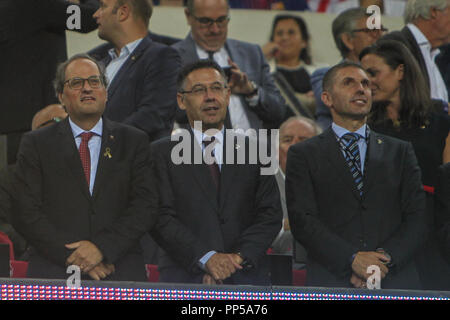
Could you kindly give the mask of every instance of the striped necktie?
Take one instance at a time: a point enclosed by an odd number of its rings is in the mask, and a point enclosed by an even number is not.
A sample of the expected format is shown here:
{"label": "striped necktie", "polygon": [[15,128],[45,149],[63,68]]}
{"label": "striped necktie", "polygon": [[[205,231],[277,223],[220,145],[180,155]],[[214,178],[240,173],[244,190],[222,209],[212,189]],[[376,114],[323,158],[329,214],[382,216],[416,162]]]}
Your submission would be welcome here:
{"label": "striped necktie", "polygon": [[356,133],[345,133],[341,138],[341,145],[345,154],[345,158],[347,163],[349,167],[354,181],[359,192],[361,197],[363,193],[363,178],[362,174],[361,165],[360,152],[358,144],[359,139],[363,137]]}

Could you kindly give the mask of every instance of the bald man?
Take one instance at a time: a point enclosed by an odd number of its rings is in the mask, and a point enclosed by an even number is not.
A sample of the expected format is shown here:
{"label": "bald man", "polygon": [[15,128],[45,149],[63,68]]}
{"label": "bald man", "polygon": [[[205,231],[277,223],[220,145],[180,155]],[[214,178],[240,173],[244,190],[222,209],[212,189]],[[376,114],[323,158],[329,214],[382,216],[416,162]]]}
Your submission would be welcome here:
{"label": "bald man", "polygon": [[302,116],[295,116],[297,117],[292,117],[283,122],[279,130],[279,165],[280,169],[275,176],[279,187],[283,213],[283,224],[279,234],[272,244],[273,253],[280,254],[289,254],[294,255],[294,262],[304,264],[306,260],[306,251],[299,243],[295,243],[295,247],[293,250],[294,242],[290,229],[286,205],[285,188],[285,179],[287,152],[290,146],[313,137],[321,133],[322,131],[320,127],[312,120]]}
{"label": "bald man", "polygon": [[52,104],[45,107],[36,113],[32,120],[32,131],[58,122],[66,118],[67,114],[63,106],[59,104]]}

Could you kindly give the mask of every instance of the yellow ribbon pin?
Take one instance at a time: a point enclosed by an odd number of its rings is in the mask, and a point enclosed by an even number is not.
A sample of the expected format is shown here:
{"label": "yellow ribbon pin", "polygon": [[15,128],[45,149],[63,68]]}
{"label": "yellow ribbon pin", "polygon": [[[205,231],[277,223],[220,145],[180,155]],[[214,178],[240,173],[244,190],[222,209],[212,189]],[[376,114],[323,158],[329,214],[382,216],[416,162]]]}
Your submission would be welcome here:
{"label": "yellow ribbon pin", "polygon": [[109,147],[108,146],[105,150],[104,156],[109,158],[110,159],[112,158],[111,151]]}

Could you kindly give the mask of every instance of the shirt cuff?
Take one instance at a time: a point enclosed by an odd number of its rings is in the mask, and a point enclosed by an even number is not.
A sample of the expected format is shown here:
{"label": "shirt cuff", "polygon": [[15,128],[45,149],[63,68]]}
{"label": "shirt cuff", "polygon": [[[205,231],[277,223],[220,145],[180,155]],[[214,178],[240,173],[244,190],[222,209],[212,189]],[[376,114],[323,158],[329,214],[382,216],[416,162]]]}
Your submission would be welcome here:
{"label": "shirt cuff", "polygon": [[259,89],[257,93],[253,96],[249,98],[245,98],[245,99],[249,105],[249,106],[254,107],[259,103]]}
{"label": "shirt cuff", "polygon": [[205,271],[206,271],[206,264],[207,262],[213,255],[217,253],[216,251],[212,250],[207,253],[200,259],[198,263],[201,269]]}

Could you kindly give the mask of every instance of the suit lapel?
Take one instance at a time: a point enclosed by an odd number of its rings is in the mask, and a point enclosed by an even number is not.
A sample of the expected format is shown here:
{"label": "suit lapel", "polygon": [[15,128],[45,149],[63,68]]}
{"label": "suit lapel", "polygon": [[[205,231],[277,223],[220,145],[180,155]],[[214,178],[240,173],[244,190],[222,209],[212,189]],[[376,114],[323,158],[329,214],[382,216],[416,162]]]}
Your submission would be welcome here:
{"label": "suit lapel", "polygon": [[336,139],[334,132],[330,127],[320,137],[324,140],[322,147],[324,152],[327,156],[329,162],[336,168],[335,173],[339,176],[341,181],[350,188],[351,188],[352,192],[356,199],[360,200],[360,196],[355,183],[352,177],[350,170],[343,154]]}
{"label": "suit lapel", "polygon": [[189,33],[185,40],[182,42],[178,48],[180,52],[180,56],[182,57],[183,61],[183,65],[186,65],[195,62],[199,59],[197,52],[196,46],[191,33]]}
{"label": "suit lapel", "polygon": [[108,88],[108,99],[112,98],[117,88],[119,87],[123,80],[121,79],[132,73],[129,71],[139,59],[142,55],[149,45],[151,45],[151,41],[148,37],[144,37],[136,48],[129,56],[125,62],[119,70]]}
{"label": "suit lapel", "polygon": [[405,26],[401,31],[402,32],[404,36],[410,44],[412,50],[412,54],[416,57],[421,68],[426,79],[426,83],[429,84],[429,77],[428,70],[426,66],[426,63],[424,58],[420,47],[411,31],[410,31],[408,27]]}
{"label": "suit lapel", "polygon": [[89,189],[84,173],[79,153],[77,149],[74,137],[67,117],[60,125],[58,132],[61,140],[62,154],[64,162],[68,168],[68,170],[72,175],[76,184],[78,185],[82,194],[89,198],[90,198],[90,194]]}
{"label": "suit lapel", "polygon": [[191,147],[192,145],[191,154],[191,164],[186,165],[187,169],[191,174],[193,176],[193,180],[199,185],[203,193],[213,207],[216,209],[218,208],[218,196],[217,189],[207,165],[202,162],[201,164],[194,163],[194,154],[198,154],[202,155],[202,148],[197,142],[192,130],[189,130],[191,137]]}
{"label": "suit lapel", "polygon": [[237,159],[236,154],[237,149],[245,146],[239,146],[236,142],[236,138],[234,138],[232,152],[234,153],[233,160],[234,164],[231,163],[227,164],[226,158],[227,152],[226,148],[227,142],[227,136],[226,134],[227,130],[225,130],[223,147],[222,152],[222,159],[223,159],[222,163],[221,172],[220,187],[219,206],[222,207],[227,200],[227,196],[232,192],[228,192],[231,187],[232,187],[234,182],[236,178],[236,174],[238,170],[238,164],[236,164]]}
{"label": "suit lapel", "polygon": [[377,173],[382,172],[378,168],[379,164],[383,163],[384,155],[384,138],[376,133],[371,131],[369,138],[368,153],[366,158],[365,167],[364,183],[363,192],[363,196],[370,192],[370,188],[373,184]]}
{"label": "suit lapel", "polygon": [[97,197],[98,193],[101,188],[102,184],[106,181],[108,176],[113,170],[114,165],[116,157],[114,157],[115,153],[117,149],[117,143],[120,143],[120,141],[115,141],[120,138],[115,136],[113,130],[111,122],[104,118],[103,119],[103,126],[102,139],[95,180],[94,183],[93,194],[93,198]]}

